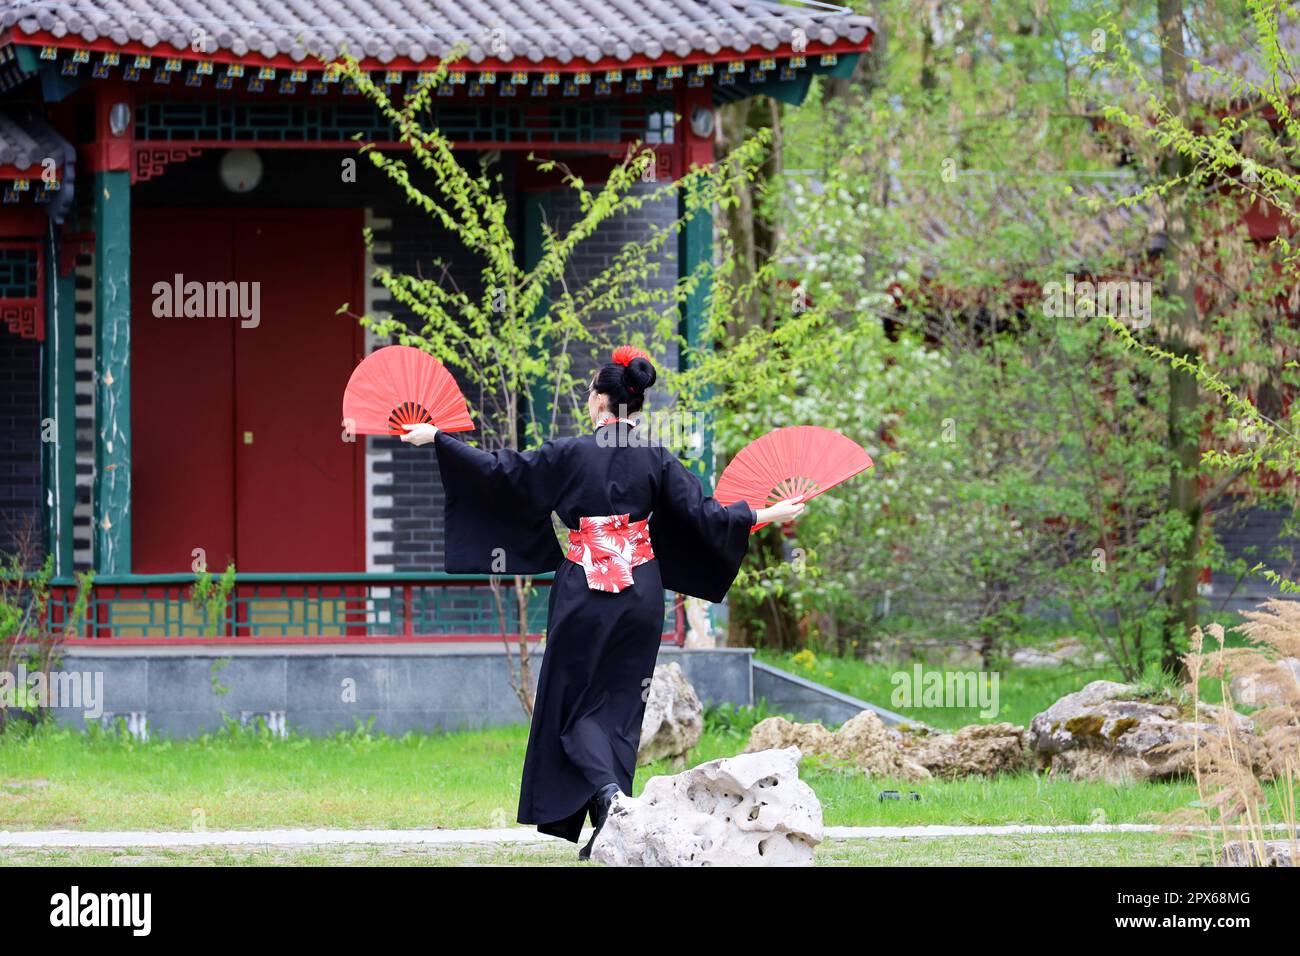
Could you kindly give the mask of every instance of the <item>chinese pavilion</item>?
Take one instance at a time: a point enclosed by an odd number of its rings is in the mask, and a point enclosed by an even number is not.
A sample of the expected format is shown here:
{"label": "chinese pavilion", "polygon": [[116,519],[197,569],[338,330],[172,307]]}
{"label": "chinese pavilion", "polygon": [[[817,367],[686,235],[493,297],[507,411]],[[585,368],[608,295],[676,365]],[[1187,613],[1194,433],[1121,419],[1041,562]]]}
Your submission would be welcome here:
{"label": "chinese pavilion", "polygon": [[[0,13],[0,345],[0,550],[10,549],[22,525],[36,529],[62,590],[52,610],[65,614],[73,573],[92,568],[96,577],[81,639],[162,642],[209,634],[186,598],[197,568],[237,565],[238,583],[216,637],[225,641],[484,639],[500,634],[494,599],[484,580],[440,574],[441,496],[432,456],[388,438],[340,442],[337,409],[349,372],[374,343],[340,305],[398,313],[370,275],[378,262],[409,272],[436,257],[456,265],[457,248],[375,171],[342,182],[339,163],[365,141],[391,145],[396,138],[354,87],[323,68],[345,50],[391,90],[407,89],[459,44],[465,49],[434,101],[431,120],[466,152],[499,151],[523,256],[537,249],[542,216],[565,219],[567,196],[537,175],[523,155],[562,156],[592,176],[638,141],[654,147],[660,180],[713,160],[715,107],[758,94],[798,104],[817,73],[845,75],[871,43],[871,21],[835,6],[747,0],[525,0],[516,4],[398,0],[377,3],[105,0],[10,0]],[[256,321],[160,319],[153,288],[181,277],[206,283],[259,283]],[[665,257],[668,282],[711,257],[712,221],[697,215]],[[649,207],[610,227],[620,242],[678,210]],[[706,289],[682,307],[681,328],[688,341],[697,341]],[[472,288],[476,270],[462,267],[457,281]],[[599,243],[588,252],[591,269],[603,265]]]}

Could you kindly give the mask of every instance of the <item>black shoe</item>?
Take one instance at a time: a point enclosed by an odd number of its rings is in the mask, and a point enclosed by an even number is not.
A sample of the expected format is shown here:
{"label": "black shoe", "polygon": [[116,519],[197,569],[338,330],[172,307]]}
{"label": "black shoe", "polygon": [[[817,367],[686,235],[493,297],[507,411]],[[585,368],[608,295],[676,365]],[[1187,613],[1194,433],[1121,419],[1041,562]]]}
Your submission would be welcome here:
{"label": "black shoe", "polygon": [[586,861],[590,859],[591,851],[595,840],[606,820],[614,794],[621,792],[617,784],[611,782],[600,789],[590,800],[588,806],[594,829],[592,836],[587,843],[579,852],[579,861]]}

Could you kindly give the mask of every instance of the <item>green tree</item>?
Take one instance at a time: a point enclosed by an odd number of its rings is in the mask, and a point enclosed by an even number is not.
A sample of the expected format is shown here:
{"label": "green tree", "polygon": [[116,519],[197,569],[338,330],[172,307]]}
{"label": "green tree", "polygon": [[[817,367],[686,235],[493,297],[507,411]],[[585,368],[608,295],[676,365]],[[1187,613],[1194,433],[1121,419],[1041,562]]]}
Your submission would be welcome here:
{"label": "green tree", "polygon": [[[1140,198],[1157,197],[1172,211],[1170,270],[1176,313],[1166,334],[1152,337],[1116,323],[1114,332],[1126,345],[1165,364],[1172,392],[1184,407],[1170,509],[1186,514],[1183,526],[1196,529],[1207,505],[1228,486],[1252,490],[1254,498],[1295,507],[1296,424],[1285,408],[1298,383],[1296,357],[1300,344],[1294,314],[1300,306],[1297,253],[1290,236],[1296,225],[1300,181],[1293,172],[1299,127],[1290,107],[1297,76],[1281,31],[1294,35],[1295,10],[1269,0],[1250,0],[1210,32],[1200,21],[1205,12],[1198,6],[1194,24],[1180,3],[1164,0],[1160,4],[1160,92],[1147,98],[1142,109],[1111,102],[1105,116],[1128,132],[1133,151],[1160,157],[1158,169]],[[1119,25],[1111,21],[1117,69],[1141,94],[1153,92],[1149,71]],[[1183,629],[1195,624],[1195,608],[1184,580],[1173,618]],[[1261,562],[1252,569],[1287,591],[1295,588],[1285,576]],[[1276,233],[1266,241],[1252,236],[1245,222],[1248,215]],[[1187,92],[1193,77],[1202,96],[1199,104]],[[1202,476],[1199,487],[1176,475]],[[1205,475],[1218,476],[1206,488]]]}
{"label": "green tree", "polygon": [[771,284],[792,294],[768,296],[765,322],[813,339],[791,345],[786,375],[739,388],[729,404],[725,432],[733,447],[768,427],[811,420],[836,425],[863,443],[877,460],[876,474],[821,499],[799,526],[798,541],[821,574],[781,577],[756,570],[751,598],[757,605],[779,588],[807,636],[832,638],[842,647],[864,643],[883,615],[903,609],[921,617],[920,632],[948,630],[977,640],[988,661],[1032,618],[1052,613],[1093,634],[1125,670],[1137,674],[1159,641],[1172,533],[1163,510],[1168,462],[1166,393],[1153,385],[1154,364],[1126,354],[1092,313],[1049,309],[1039,289],[1071,278],[1150,281],[1146,216],[1100,214],[1080,198],[1137,192],[1142,182],[1121,165],[1121,147],[1096,131],[1094,41],[1101,24],[1092,9],[1068,4],[934,5],[926,18],[902,2],[876,5],[884,51],[849,84],[828,85],[782,124],[782,170],[762,196],[764,213],[776,220]]}

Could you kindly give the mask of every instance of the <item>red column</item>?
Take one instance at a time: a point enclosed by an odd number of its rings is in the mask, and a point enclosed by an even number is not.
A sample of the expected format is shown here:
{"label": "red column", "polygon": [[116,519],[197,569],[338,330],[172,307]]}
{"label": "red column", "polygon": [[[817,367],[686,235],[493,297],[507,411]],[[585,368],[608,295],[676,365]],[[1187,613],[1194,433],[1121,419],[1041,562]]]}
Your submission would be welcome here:
{"label": "red column", "polygon": [[694,166],[708,166],[715,160],[716,120],[711,91],[711,78],[706,77],[706,85],[702,87],[686,87],[679,91],[678,110],[681,116],[677,139],[681,146],[682,166],[675,174],[680,175]]}

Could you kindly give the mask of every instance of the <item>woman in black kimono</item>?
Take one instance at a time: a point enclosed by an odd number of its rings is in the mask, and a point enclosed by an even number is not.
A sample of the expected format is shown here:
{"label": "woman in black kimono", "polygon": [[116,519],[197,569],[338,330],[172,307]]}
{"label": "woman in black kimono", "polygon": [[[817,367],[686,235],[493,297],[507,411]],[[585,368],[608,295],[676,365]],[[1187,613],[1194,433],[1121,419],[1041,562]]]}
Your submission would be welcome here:
{"label": "woman in black kimono", "polygon": [[[646,698],[662,636],[665,588],[713,602],[722,600],[739,570],[753,524],[794,520],[804,507],[797,498],[756,510],[741,500],[726,507],[704,493],[701,483],[668,448],[646,438],[643,427],[625,416],[641,411],[645,390],[655,383],[656,371],[644,352],[624,346],[592,379],[587,400],[594,433],[550,440],[535,450],[485,452],[429,425],[408,426],[403,441],[434,444],[446,497],[446,570],[450,573],[532,574],[555,572],[550,592],[547,630],[521,784],[518,821],[576,843],[588,813],[598,833],[615,791],[631,794]],[[570,530],[567,550],[560,547],[550,518],[553,510]],[[579,857],[588,859],[595,834]]]}

